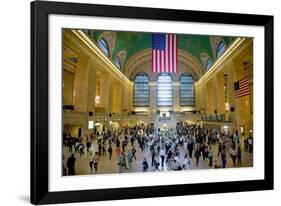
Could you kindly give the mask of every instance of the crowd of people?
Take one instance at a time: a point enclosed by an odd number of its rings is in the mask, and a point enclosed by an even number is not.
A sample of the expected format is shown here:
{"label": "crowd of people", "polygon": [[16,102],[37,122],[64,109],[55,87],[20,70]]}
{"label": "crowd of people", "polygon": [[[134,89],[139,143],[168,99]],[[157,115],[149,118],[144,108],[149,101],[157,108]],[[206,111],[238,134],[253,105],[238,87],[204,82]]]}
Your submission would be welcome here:
{"label": "crowd of people", "polygon": [[[188,124],[184,122],[178,121],[175,129],[171,129],[167,131],[161,131],[160,128],[155,129],[153,125],[137,124],[131,127],[127,126],[121,130],[97,132],[96,134],[87,135],[84,137],[75,138],[65,134],[63,140],[64,146],[67,147],[70,155],[67,160],[63,165],[64,175],[75,175],[75,165],[76,161],[74,153],[80,156],[88,155],[89,159],[89,169],[90,173],[98,173],[101,156],[107,156],[109,160],[114,164],[120,173],[129,172],[137,172],[132,170],[132,163],[138,159],[137,151],[145,153],[141,161],[138,161],[143,172],[150,171],[172,170],[186,170],[200,167],[200,163],[205,162],[208,168],[225,168],[228,160],[232,161],[231,167],[242,166],[242,147],[244,151],[253,152],[253,137],[251,136],[242,142],[240,137],[237,132],[233,134],[227,134],[221,131],[215,130],[209,130],[198,125],[194,124]],[[112,161],[113,152],[117,157],[117,162]]]}

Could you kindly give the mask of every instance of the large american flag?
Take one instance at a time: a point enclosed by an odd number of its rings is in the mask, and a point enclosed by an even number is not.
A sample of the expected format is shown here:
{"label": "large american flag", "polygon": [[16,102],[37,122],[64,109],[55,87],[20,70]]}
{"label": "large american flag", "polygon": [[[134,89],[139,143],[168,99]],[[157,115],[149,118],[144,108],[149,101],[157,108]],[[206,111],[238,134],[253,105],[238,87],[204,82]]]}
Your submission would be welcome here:
{"label": "large american flag", "polygon": [[152,34],[152,72],[163,73],[174,73],[178,72],[178,40],[177,35],[173,34],[164,34],[154,33],[156,34]]}
{"label": "large american flag", "polygon": [[248,77],[246,77],[234,83],[235,97],[237,98],[245,96],[250,94],[249,81]]}

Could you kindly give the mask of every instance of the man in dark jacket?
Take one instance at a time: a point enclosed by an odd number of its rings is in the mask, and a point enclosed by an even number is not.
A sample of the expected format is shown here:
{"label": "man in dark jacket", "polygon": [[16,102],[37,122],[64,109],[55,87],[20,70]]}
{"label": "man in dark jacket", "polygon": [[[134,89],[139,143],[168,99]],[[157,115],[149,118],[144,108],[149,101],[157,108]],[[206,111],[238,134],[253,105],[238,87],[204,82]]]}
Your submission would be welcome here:
{"label": "man in dark jacket", "polygon": [[75,175],[75,162],[76,160],[73,153],[68,159],[67,162],[68,171],[68,175]]}

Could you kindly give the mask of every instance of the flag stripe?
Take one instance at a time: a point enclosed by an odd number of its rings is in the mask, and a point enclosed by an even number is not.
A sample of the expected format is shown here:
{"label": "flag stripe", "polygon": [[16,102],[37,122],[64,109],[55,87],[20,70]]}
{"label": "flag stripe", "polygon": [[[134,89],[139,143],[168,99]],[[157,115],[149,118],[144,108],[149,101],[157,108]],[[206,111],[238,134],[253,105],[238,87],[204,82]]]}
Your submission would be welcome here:
{"label": "flag stripe", "polygon": [[[168,72],[168,67],[169,63],[168,54],[167,50],[164,51],[165,55],[165,72],[169,73]],[[166,45],[166,48],[168,48],[168,35],[166,35],[165,39],[166,37],[166,43],[165,41]]]}
{"label": "flag stripe", "polygon": [[180,71],[179,70],[178,65],[178,48],[177,50],[178,46],[178,38],[176,38],[176,55],[175,53],[176,59],[176,72]]}
{"label": "flag stripe", "polygon": [[160,72],[158,70],[158,51],[156,51],[156,72]]}
{"label": "flag stripe", "polygon": [[168,40],[167,39],[168,44],[168,48],[167,46],[166,50],[168,58],[167,72],[169,72],[170,62],[171,61],[170,58],[170,51],[169,53],[170,49],[170,35],[166,35]]}
{"label": "flag stripe", "polygon": [[161,51],[158,51],[158,56],[159,54],[158,59],[159,57],[158,61],[159,59],[159,64],[158,69],[159,67],[159,72],[161,72]]}
{"label": "flag stripe", "polygon": [[158,64],[157,69],[158,74],[160,71],[160,52],[158,49],[157,54],[157,66]]}
{"label": "flag stripe", "polygon": [[174,51],[173,45],[174,47],[173,40],[173,35],[171,35],[171,45],[170,49],[171,61],[171,65],[170,70],[171,74],[173,71],[174,61],[173,56],[174,58],[173,53],[173,49]]}
{"label": "flag stripe", "polygon": [[155,50],[152,50],[152,72],[155,72]]}
{"label": "flag stripe", "polygon": [[169,68],[169,72],[171,72],[171,68],[173,64],[172,53],[173,46],[172,43],[172,39],[173,37],[170,33],[169,38],[169,60],[170,62],[168,70]]}
{"label": "flag stripe", "polygon": [[176,44],[176,35],[172,35],[174,36],[173,51],[173,57],[174,63],[173,61],[174,72],[177,72],[176,61],[176,49],[177,51]]}
{"label": "flag stripe", "polygon": [[163,51],[161,51],[162,57],[162,71],[165,72],[165,52]]}

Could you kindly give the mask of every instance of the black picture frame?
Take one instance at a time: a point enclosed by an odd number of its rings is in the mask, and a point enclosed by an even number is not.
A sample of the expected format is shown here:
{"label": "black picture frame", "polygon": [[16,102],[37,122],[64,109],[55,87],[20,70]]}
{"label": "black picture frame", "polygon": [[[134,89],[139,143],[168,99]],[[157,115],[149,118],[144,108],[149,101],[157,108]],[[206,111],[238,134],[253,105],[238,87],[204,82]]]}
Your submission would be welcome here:
{"label": "black picture frame", "polygon": [[[31,203],[36,204],[65,203],[71,202],[92,201],[124,199],[155,197],[187,195],[250,191],[259,190],[271,190],[274,186],[273,153],[273,90],[273,16],[241,14],[210,12],[179,10],[117,6],[54,2],[35,1],[31,3],[31,184]],[[264,160],[265,158],[264,172],[265,176],[263,180],[238,181],[210,183],[172,185],[108,189],[82,190],[65,191],[57,192],[49,192],[48,187],[48,120],[48,104],[49,100],[48,93],[49,88],[48,71],[48,15],[51,14],[110,17],[144,19],[197,22],[230,24],[263,26],[265,30],[264,49],[265,64],[264,65],[265,74],[264,78],[265,84],[265,97],[264,101],[265,105],[265,118],[264,123],[265,131]]]}

